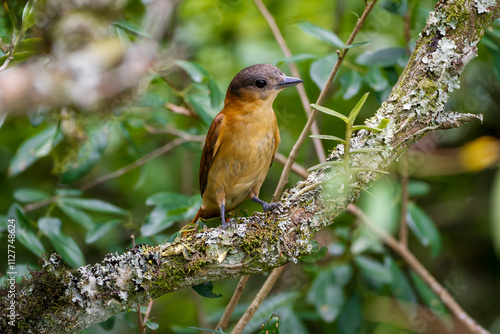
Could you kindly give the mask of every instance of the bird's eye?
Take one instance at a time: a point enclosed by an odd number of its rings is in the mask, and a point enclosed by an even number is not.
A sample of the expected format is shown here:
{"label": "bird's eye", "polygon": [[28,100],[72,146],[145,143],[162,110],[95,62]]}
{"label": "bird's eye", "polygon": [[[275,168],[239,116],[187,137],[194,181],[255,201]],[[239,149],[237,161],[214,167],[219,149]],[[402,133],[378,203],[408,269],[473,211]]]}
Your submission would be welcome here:
{"label": "bird's eye", "polygon": [[255,85],[256,87],[260,88],[264,88],[267,84],[268,83],[264,80],[260,79],[258,80],[256,80]]}

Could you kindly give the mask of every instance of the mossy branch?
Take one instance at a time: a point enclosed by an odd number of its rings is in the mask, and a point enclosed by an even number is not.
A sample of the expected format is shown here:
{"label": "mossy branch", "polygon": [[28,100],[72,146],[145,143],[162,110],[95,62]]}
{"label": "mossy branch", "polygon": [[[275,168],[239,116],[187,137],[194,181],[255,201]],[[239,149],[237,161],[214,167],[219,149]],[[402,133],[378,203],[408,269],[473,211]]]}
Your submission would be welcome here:
{"label": "mossy branch", "polygon": [[[352,186],[337,190],[335,178],[344,172],[343,166],[331,166],[318,169],[305,181],[284,193],[281,199],[283,207],[267,214],[258,213],[251,217],[238,219],[237,227],[223,230],[216,228],[189,234],[174,242],[153,247],[140,246],[121,254],[108,254],[101,263],[80,267],[75,275],[63,267],[59,256],[53,255],[44,261],[41,271],[35,273],[16,287],[18,317],[15,330],[7,324],[7,287],[0,288],[0,332],[70,333],[97,324],[118,313],[172,291],[206,282],[265,272],[289,262],[296,262],[300,256],[310,251],[309,239],[321,228],[333,223],[332,219],[338,215],[381,175],[372,170],[386,170],[407,149],[432,130],[456,128],[481,116],[444,111],[450,92],[458,88],[458,78],[465,66],[477,53],[476,46],[488,25],[499,15],[499,4],[485,9],[482,1],[469,0],[438,3],[418,41],[412,57],[389,98],[365,125],[376,128],[384,118],[390,120],[383,131],[356,130],[350,141],[351,151],[367,148],[378,150],[350,155],[350,166],[359,170]],[[329,157],[330,161],[343,159],[343,146],[339,145]]]}

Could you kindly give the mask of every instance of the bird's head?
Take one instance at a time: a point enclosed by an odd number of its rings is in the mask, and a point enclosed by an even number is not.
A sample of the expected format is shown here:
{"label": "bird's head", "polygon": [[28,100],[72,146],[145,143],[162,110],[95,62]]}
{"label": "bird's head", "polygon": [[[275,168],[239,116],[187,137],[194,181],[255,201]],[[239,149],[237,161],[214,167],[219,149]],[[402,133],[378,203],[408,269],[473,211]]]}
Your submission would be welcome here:
{"label": "bird's head", "polygon": [[250,102],[250,101],[261,100],[266,101],[270,99],[271,103],[279,92],[284,88],[296,85],[304,81],[299,79],[287,76],[276,67],[269,64],[257,64],[248,67],[242,70],[234,77],[229,86],[226,96],[226,100],[234,98]]}

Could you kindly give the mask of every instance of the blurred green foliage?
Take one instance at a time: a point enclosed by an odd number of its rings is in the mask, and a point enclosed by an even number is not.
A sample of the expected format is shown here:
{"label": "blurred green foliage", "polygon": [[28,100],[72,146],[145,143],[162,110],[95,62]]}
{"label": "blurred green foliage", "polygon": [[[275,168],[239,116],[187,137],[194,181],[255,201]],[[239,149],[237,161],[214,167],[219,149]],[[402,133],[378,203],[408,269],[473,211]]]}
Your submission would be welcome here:
{"label": "blurred green foliage", "polygon": [[[160,43],[167,56],[166,66],[151,75],[147,87],[133,104],[122,106],[105,115],[72,108],[67,114],[41,107],[21,115],[0,114],[0,254],[7,254],[7,217],[16,219],[16,270],[24,275],[27,265],[35,269],[40,254],[57,251],[71,268],[100,261],[106,252],[122,252],[133,244],[129,235],[134,234],[136,243],[158,244],[165,241],[194,216],[200,204],[197,186],[198,165],[201,154],[201,142],[188,140],[142,165],[140,159],[170,143],[178,134],[203,135],[222,105],[225,89],[238,70],[255,63],[273,63],[289,74],[288,62],[296,62],[310,100],[315,101],[337,56],[336,50],[344,45],[363,9],[364,2],[279,0],[265,1],[295,57],[285,59],[266,22],[252,1],[232,0],[184,0],[177,5],[169,27]],[[463,72],[460,92],[452,94],[447,107],[451,110],[484,114],[484,122],[429,135],[406,156],[407,162],[395,167],[391,176],[383,178],[358,203],[374,223],[396,234],[401,214],[400,170],[410,175],[407,219],[410,230],[409,247],[469,313],[491,331],[500,330],[497,301],[500,297],[500,175],[498,152],[500,132],[500,23],[497,19],[478,46],[480,55]],[[343,215],[331,226],[318,234],[313,253],[298,264],[289,266],[272,295],[262,305],[246,331],[258,333],[263,323],[272,328],[279,322],[280,333],[436,333],[445,328],[453,332],[453,320],[439,299],[411,269],[384,246],[365,226],[357,224],[351,216]],[[389,94],[405,64],[434,1],[385,0],[375,7],[337,76],[333,90],[324,105],[346,114],[367,90],[372,92],[360,114],[360,119],[370,116]],[[216,299],[202,298],[189,289],[169,294],[157,299],[147,326],[159,333],[199,333],[194,327],[214,327],[237,284],[234,280],[201,287],[205,296],[224,296]],[[0,67],[7,58],[10,42],[16,45],[10,67],[35,59],[45,52],[33,16],[32,1],[4,1],[0,19]],[[307,120],[295,91],[286,89],[274,103],[283,142],[278,151],[287,155]],[[109,36],[128,43],[150,38],[142,23],[148,1],[128,0],[121,15],[109,29]],[[136,333],[135,310],[130,310],[82,333]],[[318,122],[321,134],[344,138],[344,126],[328,115],[319,115]],[[253,276],[233,317],[237,320],[260,287],[265,277]],[[485,136],[492,136],[497,150],[482,152],[483,145],[466,154],[461,147],[469,141]],[[262,198],[270,198],[283,166],[274,162],[262,190]],[[317,164],[310,140],[300,152],[297,162],[307,167]],[[484,154],[497,157],[471,171],[462,160],[481,160]],[[249,215],[260,207],[249,202],[237,209],[235,215]],[[101,181],[102,177],[131,164],[134,168]],[[69,135],[61,130],[63,122],[72,123],[74,131]],[[405,17],[410,21],[410,40],[405,40]],[[325,149],[332,149],[336,143],[324,140]],[[293,185],[301,178],[292,175],[289,184]]]}

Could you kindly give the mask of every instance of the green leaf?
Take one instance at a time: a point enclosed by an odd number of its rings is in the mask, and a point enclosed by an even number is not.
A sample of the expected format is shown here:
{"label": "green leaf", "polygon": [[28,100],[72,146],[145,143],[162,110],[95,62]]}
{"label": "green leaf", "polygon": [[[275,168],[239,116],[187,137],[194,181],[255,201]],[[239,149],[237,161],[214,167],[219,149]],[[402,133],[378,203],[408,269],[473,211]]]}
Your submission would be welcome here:
{"label": "green leaf", "polygon": [[[309,333],[304,324],[301,320],[308,320],[302,315],[307,312],[295,312],[293,309],[294,305],[291,303],[279,308],[277,308],[275,312],[279,315],[279,330],[281,333],[292,334],[307,334]],[[314,314],[314,321],[320,321],[319,316],[314,312],[310,312]]]}
{"label": "green leaf", "polygon": [[215,108],[220,106],[224,99],[224,95],[216,83],[214,79],[210,78],[208,82],[208,88],[210,92],[210,96],[211,106]]}
{"label": "green leaf", "polygon": [[348,117],[340,113],[322,106],[320,106],[316,104],[311,104],[311,108],[312,107],[317,110],[324,113],[341,119],[345,122],[347,123],[348,121]]}
{"label": "green leaf", "polygon": [[359,148],[357,149],[353,149],[349,151],[349,154],[366,153],[379,153],[384,151],[383,149],[371,148]]}
{"label": "green leaf", "polygon": [[61,183],[66,184],[74,182],[89,172],[101,158],[107,145],[109,124],[104,124],[102,125],[88,130],[87,141],[79,148],[76,161],[67,165],[67,169],[61,176]]}
{"label": "green leaf", "polygon": [[344,161],[342,160],[338,160],[340,161],[330,161],[323,163],[318,164],[309,168],[308,171],[313,171],[322,168],[327,167],[331,167],[335,166],[344,165]]}
{"label": "green leaf", "polygon": [[331,31],[325,29],[309,22],[302,22],[298,24],[299,28],[303,31],[308,34],[340,49],[345,48],[345,44],[336,34]]}
{"label": "green leaf", "polygon": [[410,196],[413,197],[418,197],[426,195],[430,192],[430,187],[429,183],[423,181],[415,180],[410,180],[408,186],[408,191]]}
{"label": "green leaf", "polygon": [[441,248],[441,238],[439,232],[430,218],[422,209],[412,202],[408,203],[407,221],[408,225],[422,245],[426,247],[430,247],[432,257],[438,256]]}
{"label": "green leaf", "polygon": [[279,318],[275,315],[277,314],[273,314],[270,318],[268,322],[264,325],[263,325],[259,334],[279,334]]}
{"label": "green leaf", "polygon": [[344,49],[348,49],[358,47],[365,45],[369,43],[371,43],[371,41],[364,41],[362,42],[354,43],[347,45],[344,46]]}
{"label": "green leaf", "polygon": [[350,281],[353,275],[353,269],[351,265],[352,264],[345,263],[341,264],[335,264],[331,266],[331,271],[336,283],[342,286],[346,286]]}
{"label": "green leaf", "polygon": [[90,244],[98,240],[108,233],[109,231],[113,230],[113,228],[121,223],[121,219],[114,219],[104,223],[96,223],[87,233],[85,239],[86,244]]}
{"label": "green leaf", "polygon": [[340,78],[340,82],[342,86],[342,96],[344,100],[348,100],[355,96],[360,90],[362,85],[362,77],[358,72],[354,71],[349,71]]}
{"label": "green leaf", "polygon": [[500,203],[500,169],[498,169],[495,176],[492,187],[491,202],[491,206],[490,222],[492,241],[498,258],[500,258],[500,205],[497,204]]}
{"label": "green leaf", "polygon": [[309,136],[312,138],[316,138],[320,139],[329,140],[337,141],[343,144],[347,143],[346,142],[345,140],[339,137],[328,135],[313,135]]}
{"label": "green leaf", "polygon": [[23,203],[30,203],[39,201],[47,199],[50,197],[48,194],[42,191],[36,189],[30,188],[21,188],[14,191],[13,195],[16,200]]}
{"label": "green leaf", "polygon": [[58,188],[57,190],[56,188],[56,193],[58,196],[65,197],[79,197],[83,195],[83,194],[82,190],[78,189],[66,188]]}
{"label": "green leaf", "polygon": [[441,314],[446,312],[446,308],[442,302],[421,278],[421,277],[412,270],[410,270],[410,276],[417,291],[424,302],[433,312],[437,314]]}
{"label": "green leaf", "polygon": [[316,310],[323,320],[327,322],[333,322],[338,316],[344,304],[344,292],[341,284],[338,283],[331,269],[329,270],[322,270],[314,280],[307,294],[306,298],[309,303],[315,306]]}
{"label": "green leaf", "polygon": [[311,64],[309,73],[312,80],[317,86],[321,91],[325,86],[327,84],[330,73],[334,66],[338,58],[338,56],[335,52],[323,58],[316,61]]}
{"label": "green leaf", "polygon": [[196,214],[201,204],[201,199],[199,195],[189,196],[167,192],[164,192],[153,195],[147,199],[146,204],[151,205],[157,205],[148,216],[145,222],[141,227],[141,234],[144,236],[150,236],[164,230],[179,221],[192,219]]}
{"label": "green leaf", "polygon": [[36,234],[29,229],[31,224],[29,220],[25,215],[20,205],[14,202],[9,208],[7,215],[7,219],[15,219],[15,228],[16,240],[18,241],[25,247],[34,254],[39,257],[45,252],[44,246],[41,242],[37,237]]}
{"label": "green leaf", "polygon": [[199,83],[204,82],[209,79],[209,76],[207,71],[202,67],[199,64],[182,60],[178,60],[174,62],[176,63],[175,64],[182,68],[190,77],[194,82],[198,82]]}
{"label": "green leaf", "polygon": [[361,299],[355,292],[348,300],[339,317],[337,324],[338,328],[338,332],[344,334],[358,334],[360,330],[362,323],[362,310]]}
{"label": "green leaf", "polygon": [[382,119],[377,127],[377,129],[378,129],[382,130],[386,128],[390,121],[390,120],[385,118],[383,119]]}
{"label": "green leaf", "polygon": [[45,42],[43,38],[27,38],[22,41],[18,44],[16,45],[15,50],[15,54],[17,53],[19,54],[28,52],[37,53],[41,53],[44,47]]}
{"label": "green leaf", "polygon": [[[25,62],[31,58],[33,56],[38,54],[38,52],[34,51],[28,51],[24,52],[17,52],[13,54],[13,58],[9,63],[7,67],[7,69],[17,66]],[[0,58],[0,65],[3,65],[6,60],[7,60],[8,56],[3,56],[1,57]]]}
{"label": "green leaf", "polygon": [[397,65],[399,58],[407,55],[406,48],[400,47],[392,48],[383,49],[375,51],[369,51],[365,52],[358,56],[356,60],[358,64],[372,67],[377,66],[384,67]]}
{"label": "green leaf", "polygon": [[389,87],[389,83],[388,81],[384,76],[382,72],[380,67],[370,67],[365,79],[370,87],[371,88],[375,91],[377,92],[381,92],[385,90]]}
{"label": "green leaf", "polygon": [[39,159],[49,154],[54,146],[62,139],[62,133],[54,126],[48,126],[46,129],[27,139],[20,145],[10,163],[8,172],[9,176],[16,176],[25,170]]}
{"label": "green leaf", "polygon": [[167,243],[171,243],[175,242],[177,238],[182,236],[182,232],[180,231],[175,232],[174,234],[170,235],[166,241]]}
{"label": "green leaf", "polygon": [[360,99],[356,105],[351,111],[348,117],[348,120],[349,124],[353,125],[356,118],[361,109],[365,102],[369,94],[370,93],[365,93],[361,99]]}
{"label": "green leaf", "polygon": [[373,282],[380,285],[388,284],[392,282],[392,277],[388,262],[386,261],[383,265],[377,261],[373,259],[363,255],[357,255],[354,260],[361,270],[366,280]]}
{"label": "green leaf", "polygon": [[319,248],[319,245],[317,241],[313,239],[310,239],[309,242],[310,243],[312,247],[311,252],[310,254],[302,255],[299,259],[304,262],[309,263],[314,263],[318,261],[325,256],[328,249],[328,247],[323,247]]}
{"label": "green leaf", "polygon": [[104,321],[100,323],[99,322],[99,327],[103,328],[104,330],[109,331],[113,329],[115,322],[115,316],[113,316]]}
{"label": "green leaf", "polygon": [[90,211],[103,213],[123,215],[127,215],[128,213],[127,211],[107,202],[101,200],[95,199],[73,198],[62,198],[58,201],[63,205],[70,206],[75,208],[79,208]]}
{"label": "green leaf", "polygon": [[144,37],[145,38],[152,39],[152,36],[146,31],[141,27],[135,24],[128,21],[122,20],[121,21],[117,21],[113,23],[114,25],[119,27],[125,31],[130,32],[138,36]]}
{"label": "green leaf", "polygon": [[406,14],[408,10],[408,0],[385,0],[381,2],[380,6],[384,9],[391,13],[396,14],[402,16]]}
{"label": "green leaf", "polygon": [[82,266],[86,263],[83,254],[78,245],[73,239],[62,232],[61,229],[62,222],[57,218],[46,217],[39,219],[38,226],[41,232],[48,237],[57,253],[60,254],[65,261],[69,265],[74,268]]}
{"label": "green leaf", "polygon": [[197,292],[200,296],[208,298],[219,298],[223,296],[222,294],[217,294],[213,293],[213,283],[211,282],[207,282],[198,285],[192,286],[192,289]]}
{"label": "green leaf", "polygon": [[175,208],[182,207],[184,203],[189,202],[193,197],[177,193],[169,192],[161,192],[150,196],[146,200],[146,205],[151,206],[155,205],[156,206],[160,205],[166,208]]}
{"label": "green leaf", "polygon": [[217,113],[212,106],[209,97],[207,96],[196,94],[188,94],[186,97],[187,102],[193,107],[196,113],[207,127],[208,128],[211,124]]}
{"label": "green leaf", "polygon": [[145,323],[147,327],[153,330],[157,330],[159,328],[159,324],[150,320],[147,320]]}
{"label": "green leaf", "polygon": [[418,301],[413,289],[406,276],[396,263],[390,256],[389,259],[391,273],[392,277],[392,281],[390,285],[390,288],[393,296],[400,300],[408,302],[400,305],[410,314],[417,310]]}
{"label": "green leaf", "polygon": [[24,32],[28,30],[34,23],[33,4],[33,0],[29,0],[23,9],[22,16],[22,25],[21,30]]}
{"label": "green leaf", "polygon": [[290,57],[282,58],[278,60],[275,64],[277,66],[287,63],[296,63],[296,64],[309,60],[318,58],[317,57],[317,56],[313,54],[298,54]]}
{"label": "green leaf", "polygon": [[18,232],[17,236],[17,240],[24,246],[34,254],[39,257],[41,257],[45,251],[43,244],[41,242],[38,238],[35,233],[30,230],[24,229],[19,229]]}
{"label": "green leaf", "polygon": [[360,125],[356,125],[352,127],[353,131],[362,130],[367,130],[379,132],[382,132],[382,129],[378,128],[369,127],[369,126]]}

